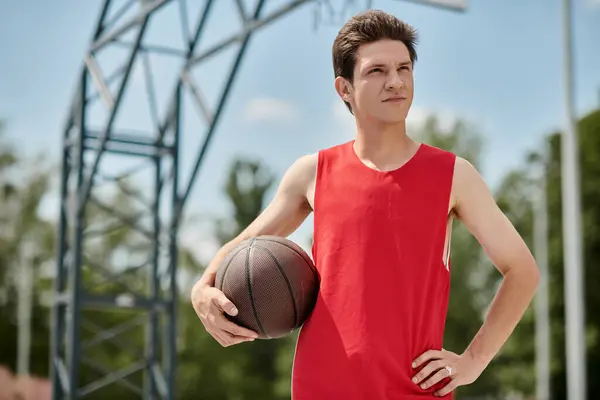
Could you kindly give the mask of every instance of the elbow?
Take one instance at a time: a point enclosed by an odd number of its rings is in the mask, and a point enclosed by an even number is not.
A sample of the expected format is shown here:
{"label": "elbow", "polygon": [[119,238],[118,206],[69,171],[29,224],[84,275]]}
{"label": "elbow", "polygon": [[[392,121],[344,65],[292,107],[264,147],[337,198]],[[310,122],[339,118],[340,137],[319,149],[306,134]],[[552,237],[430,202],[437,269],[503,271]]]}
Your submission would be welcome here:
{"label": "elbow", "polygon": [[511,267],[508,267],[504,276],[516,281],[523,289],[534,293],[536,292],[541,280],[541,274],[536,262],[533,257],[527,257],[527,259],[520,262],[511,263]]}
{"label": "elbow", "polygon": [[533,258],[528,262],[523,264],[525,268],[520,268],[519,281],[534,293],[536,292],[539,286],[541,279],[541,274],[536,262]]}

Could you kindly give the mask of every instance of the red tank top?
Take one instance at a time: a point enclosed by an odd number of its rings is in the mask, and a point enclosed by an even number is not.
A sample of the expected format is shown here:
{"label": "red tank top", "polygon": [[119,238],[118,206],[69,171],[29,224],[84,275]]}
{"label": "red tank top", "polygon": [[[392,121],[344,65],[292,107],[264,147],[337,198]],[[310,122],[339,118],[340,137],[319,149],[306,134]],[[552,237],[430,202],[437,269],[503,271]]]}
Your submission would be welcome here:
{"label": "red tank top", "polygon": [[430,389],[423,390],[410,380],[417,371],[410,366],[415,358],[429,349],[441,349],[449,295],[449,265],[443,260],[446,241],[447,219],[455,158],[453,154],[422,143],[417,152],[404,166],[389,172],[380,172],[365,166],[356,155],[352,141],[319,152],[315,196],[313,257],[321,279],[320,293],[313,312],[300,331],[294,359],[292,382],[292,400],[395,400],[440,399],[432,394],[447,382],[446,380]]}

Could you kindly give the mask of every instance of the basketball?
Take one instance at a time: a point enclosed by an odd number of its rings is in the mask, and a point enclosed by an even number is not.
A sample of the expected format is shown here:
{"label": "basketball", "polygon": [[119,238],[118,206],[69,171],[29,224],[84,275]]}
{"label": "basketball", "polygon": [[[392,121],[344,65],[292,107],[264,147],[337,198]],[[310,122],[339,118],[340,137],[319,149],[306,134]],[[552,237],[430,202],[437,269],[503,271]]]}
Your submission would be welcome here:
{"label": "basketball", "polygon": [[219,267],[215,280],[215,287],[223,292],[228,299],[238,308],[238,314],[234,317],[224,314],[232,321],[257,333],[259,339],[272,339],[286,336],[301,326],[310,314],[316,301],[319,287],[319,278],[316,268],[307,253],[297,244],[285,238],[274,236],[260,236],[245,240],[229,252]]}

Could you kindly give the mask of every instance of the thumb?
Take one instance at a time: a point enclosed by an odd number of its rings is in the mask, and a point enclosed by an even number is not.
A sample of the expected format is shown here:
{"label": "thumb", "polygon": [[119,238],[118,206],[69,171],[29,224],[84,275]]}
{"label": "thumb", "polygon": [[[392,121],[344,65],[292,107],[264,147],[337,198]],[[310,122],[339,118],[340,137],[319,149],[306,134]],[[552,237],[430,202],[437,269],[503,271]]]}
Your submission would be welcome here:
{"label": "thumb", "polygon": [[232,316],[238,315],[238,311],[234,304],[225,296],[225,294],[219,291],[219,292],[215,299],[214,299],[217,306],[223,311],[228,314]]}

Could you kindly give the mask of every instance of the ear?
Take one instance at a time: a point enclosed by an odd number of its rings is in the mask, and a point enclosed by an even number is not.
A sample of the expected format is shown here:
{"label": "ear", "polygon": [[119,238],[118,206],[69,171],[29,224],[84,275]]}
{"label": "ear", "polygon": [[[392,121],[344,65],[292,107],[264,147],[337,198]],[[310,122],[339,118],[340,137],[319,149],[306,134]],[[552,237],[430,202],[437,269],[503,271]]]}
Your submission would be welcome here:
{"label": "ear", "polygon": [[353,92],[353,88],[351,83],[341,76],[337,76],[334,82],[336,91],[342,100],[348,102],[352,99]]}

